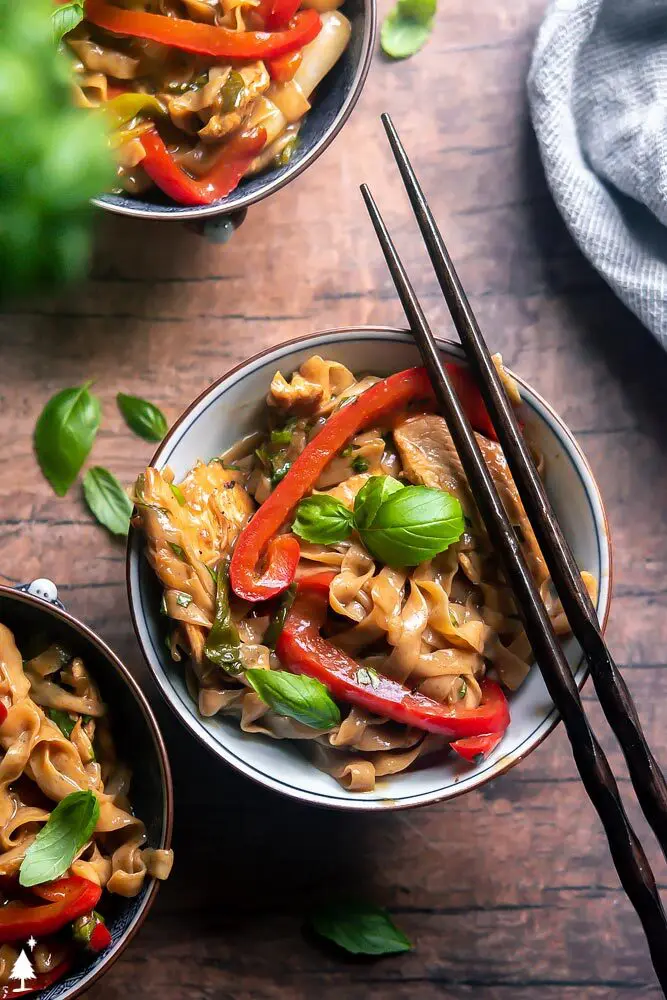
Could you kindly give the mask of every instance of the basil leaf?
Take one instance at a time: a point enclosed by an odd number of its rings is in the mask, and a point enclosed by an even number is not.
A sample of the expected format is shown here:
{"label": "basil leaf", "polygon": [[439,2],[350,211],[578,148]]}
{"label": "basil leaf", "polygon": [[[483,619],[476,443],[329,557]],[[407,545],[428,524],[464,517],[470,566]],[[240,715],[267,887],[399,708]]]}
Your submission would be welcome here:
{"label": "basil leaf", "polygon": [[76,2],[72,2],[63,4],[56,8],[51,15],[52,29],[54,44],[59,45],[65,34],[72,30],[83,20],[84,14],[83,4]]}
{"label": "basil leaf", "polygon": [[384,52],[392,58],[401,59],[415,54],[426,42],[432,30],[434,17],[436,10],[436,0],[399,0],[386,17],[381,30],[381,45]]}
{"label": "basil leaf", "polygon": [[205,654],[209,660],[231,675],[238,675],[242,669],[242,665],[240,657],[240,640],[238,630],[231,616],[229,601],[229,559],[220,559],[216,574],[216,591],[214,623],[207,637],[204,649]]}
{"label": "basil leaf", "polygon": [[362,455],[358,455],[352,459],[351,466],[352,470],[357,474],[361,474],[367,471],[369,467],[368,461]]}
{"label": "basil leaf", "polygon": [[420,486],[408,486],[395,492],[380,504],[372,521],[364,527],[357,525],[362,540],[371,554],[385,564],[396,567],[415,566],[434,557],[459,539],[465,530],[465,525],[460,502],[453,496],[443,491]]}
{"label": "basil leaf", "polygon": [[63,735],[69,739],[76,723],[71,717],[68,712],[58,709],[52,708],[48,710],[48,717],[56,724]]}
{"label": "basil leaf", "polygon": [[340,712],[325,686],[316,679],[303,675],[296,675],[289,672],[253,668],[246,670],[245,675],[253,688],[263,701],[273,710],[280,715],[286,716],[315,729],[330,730],[340,723]]}
{"label": "basil leaf", "polygon": [[407,938],[394,924],[385,910],[368,903],[357,902],[325,904],[310,916],[310,924],[317,933],[334,942],[340,947],[353,954],[377,955],[401,953],[412,950],[413,945]]}
{"label": "basil leaf", "polygon": [[295,518],[292,525],[292,531],[300,537],[310,542],[326,545],[342,541],[348,537],[353,529],[354,521],[352,512],[340,501],[328,495],[315,495],[302,500],[298,505]]}
{"label": "basil leaf", "polygon": [[397,491],[405,488],[402,483],[390,476],[372,476],[358,493],[355,499],[354,510],[355,526],[360,530],[372,524],[381,504]]}
{"label": "basil leaf", "polygon": [[72,485],[90,451],[100,424],[101,411],[98,399],[88,391],[91,382],[86,382],[83,386],[65,389],[55,395],[47,402],[38,419],[34,435],[34,445],[40,468],[58,496],[64,496]]}
{"label": "basil leaf", "polygon": [[86,473],[83,483],[83,488],[86,501],[91,511],[99,522],[113,534],[121,536],[127,536],[133,507],[132,503],[119,482],[113,474],[101,466],[93,466]]}
{"label": "basil leaf", "polygon": [[57,879],[68,870],[81,848],[90,838],[99,819],[100,807],[96,797],[91,791],[77,791],[67,796],[57,805],[29,848],[21,865],[19,881],[22,886],[28,887]]}
{"label": "basil leaf", "polygon": [[185,497],[180,487],[170,482],[170,488],[173,495],[177,501],[180,506],[185,506],[186,502]]}
{"label": "basil leaf", "polygon": [[150,402],[140,397],[124,394],[119,392],[116,398],[118,407],[129,428],[137,435],[147,441],[158,442],[166,435],[168,428],[167,420],[159,408]]}
{"label": "basil leaf", "polygon": [[[182,547],[176,543],[170,542],[169,545],[175,555],[182,560],[186,560],[186,556],[184,551]],[[212,575],[215,581],[215,574]]]}
{"label": "basil leaf", "polygon": [[183,592],[179,592],[176,596],[176,602],[178,606],[185,608],[189,607],[193,600],[191,596]]}

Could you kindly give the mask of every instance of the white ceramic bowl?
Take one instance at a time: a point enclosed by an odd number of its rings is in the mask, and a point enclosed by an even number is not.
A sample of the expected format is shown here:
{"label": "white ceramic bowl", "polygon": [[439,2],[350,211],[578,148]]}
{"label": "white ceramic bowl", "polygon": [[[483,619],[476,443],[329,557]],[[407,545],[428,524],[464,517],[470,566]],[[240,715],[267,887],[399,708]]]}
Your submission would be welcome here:
{"label": "white ceramic bowl", "polygon": [[[363,810],[397,809],[445,800],[480,786],[527,756],[553,729],[559,718],[538,669],[534,668],[518,692],[510,695],[511,724],[500,745],[488,759],[476,767],[454,759],[423,759],[419,768],[379,780],[374,792],[352,793],[342,788],[332,777],[315,769],[300,751],[297,743],[242,733],[235,719],[201,717],[186,689],[181,666],[171,660],[164,644],[165,620],[159,613],[160,589],[142,553],[143,539],[134,531],[128,547],[128,583],[130,604],[137,636],[154,677],[167,702],[191,732],[223,760],[267,787],[304,801],[336,808]],[[214,383],[179,418],[155,454],[152,464],[158,468],[171,465],[178,482],[198,459],[209,460],[229,447],[234,441],[256,429],[261,421],[268,387],[276,368],[288,374],[314,353],[342,362],[353,371],[385,375],[420,363],[418,352],[409,334],[387,327],[328,331],[282,344],[245,362]],[[525,411],[523,417],[546,460],[546,489],[580,566],[593,574],[599,584],[598,615],[604,625],[608,615],[611,585],[611,559],[608,527],[600,493],[585,458],[567,427],[538,394],[517,376]],[[578,644],[571,638],[564,643],[567,656],[580,687],[587,676]],[[441,343],[444,357],[461,359],[461,349],[450,342]]]}

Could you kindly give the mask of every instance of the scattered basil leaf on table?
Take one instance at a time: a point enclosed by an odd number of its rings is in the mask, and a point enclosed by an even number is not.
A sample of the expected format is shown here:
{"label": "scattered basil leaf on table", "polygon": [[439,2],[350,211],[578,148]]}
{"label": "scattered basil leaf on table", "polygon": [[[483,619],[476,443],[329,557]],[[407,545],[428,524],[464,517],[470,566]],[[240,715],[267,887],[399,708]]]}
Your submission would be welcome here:
{"label": "scattered basil leaf on table", "polygon": [[61,42],[64,36],[76,27],[83,19],[84,15],[83,4],[76,2],[71,2],[60,5],[56,8],[51,15],[51,19],[54,43],[57,45]]}
{"label": "scattered basil leaf on table", "polygon": [[355,499],[354,510],[355,525],[360,529],[368,526],[374,519],[381,504],[397,491],[405,488],[403,484],[391,476],[372,476],[358,493]]}
{"label": "scattered basil leaf on table", "polygon": [[320,935],[334,942],[340,947],[353,954],[378,955],[399,953],[412,950],[413,946],[409,940],[394,924],[385,910],[368,903],[360,902],[340,902],[322,906],[312,914],[309,921],[314,930]]}
{"label": "scattered basil leaf on table", "polygon": [[68,713],[60,709],[50,708],[48,711],[49,718],[56,724],[63,735],[69,739],[74,728],[75,722]]}
{"label": "scattered basil leaf on table", "polygon": [[204,649],[206,657],[212,662],[228,673],[238,675],[242,669],[240,654],[240,640],[238,630],[232,618],[229,602],[229,559],[220,559],[215,576],[216,588],[214,623],[207,637]]}
{"label": "scattered basil leaf on table", "polygon": [[393,493],[379,505],[373,517],[361,524],[363,511],[357,513],[356,503],[355,510],[358,530],[364,544],[371,554],[385,564],[395,567],[416,566],[442,552],[459,539],[466,528],[460,503],[457,498],[441,490],[418,486],[407,486]]}
{"label": "scattered basil leaf on table", "polygon": [[46,404],[37,421],[34,436],[34,445],[40,468],[58,496],[64,496],[72,485],[90,451],[100,424],[101,410],[99,401],[95,395],[89,392],[90,381],[81,386],[65,389],[53,396]]}
{"label": "scattered basil leaf on table", "polygon": [[99,819],[100,807],[96,797],[91,791],[76,791],[65,797],[55,808],[27,851],[20,868],[19,881],[22,886],[29,887],[57,879],[68,870],[81,848],[90,838]]}
{"label": "scattered basil leaf on table", "polygon": [[112,473],[100,466],[94,466],[87,470],[83,483],[83,488],[86,501],[91,511],[99,522],[113,534],[123,536],[128,534],[133,505],[120,483]]}
{"label": "scattered basil leaf on table", "polygon": [[395,59],[402,59],[413,55],[424,45],[431,33],[436,9],[436,0],[399,0],[387,15],[381,29],[381,45],[385,54]]}
{"label": "scattered basil leaf on table", "polygon": [[167,419],[157,406],[140,397],[124,394],[119,392],[116,398],[118,407],[129,428],[137,435],[147,441],[158,442],[162,440],[166,434],[168,429]]}
{"label": "scattered basil leaf on table", "polygon": [[318,544],[333,544],[344,540],[349,536],[354,526],[354,520],[353,513],[340,501],[330,496],[322,494],[309,497],[299,503],[292,526],[292,531],[304,540]]}
{"label": "scattered basil leaf on table", "polygon": [[340,712],[325,686],[315,679],[304,675],[296,675],[289,672],[252,668],[245,671],[245,676],[261,699],[280,715],[286,716],[315,729],[330,730],[340,723]]}

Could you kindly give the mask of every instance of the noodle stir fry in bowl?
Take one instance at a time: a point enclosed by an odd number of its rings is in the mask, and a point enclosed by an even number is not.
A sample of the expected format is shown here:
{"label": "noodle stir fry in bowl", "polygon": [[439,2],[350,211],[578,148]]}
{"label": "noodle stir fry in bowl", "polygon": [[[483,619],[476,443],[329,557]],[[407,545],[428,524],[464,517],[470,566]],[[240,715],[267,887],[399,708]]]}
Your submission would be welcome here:
{"label": "noodle stir fry in bowl", "polygon": [[65,36],[65,43],[74,56],[74,93],[77,106],[103,110],[117,162],[117,188],[100,202],[113,209],[144,214],[141,209],[154,204],[154,214],[189,215],[239,208],[259,199],[307,164],[342,125],[363,84],[371,51],[373,11],[351,5],[350,18],[338,8],[344,0],[251,0],[149,0],[139,5],[118,6],[113,0],[86,0],[84,21]]}
{"label": "noodle stir fry in bowl", "polygon": [[[508,767],[515,744],[511,721],[524,687],[536,687],[531,652],[512,596],[480,518],[444,419],[437,414],[428,378],[422,367],[397,367],[387,376],[368,363],[366,349],[323,336],[310,353],[296,347],[275,350],[275,365],[263,358],[248,363],[266,378],[260,411],[253,407],[254,431],[232,442],[226,426],[224,447],[185,468],[166,459],[180,448],[167,439],[155,463],[136,481],[136,525],[144,536],[147,561],[163,588],[162,609],[169,654],[202,720],[234,719],[244,740],[290,741],[310,767],[328,777],[327,800],[412,800],[428,772],[431,781],[462,784],[503,759]],[[465,366],[450,356],[448,367],[557,633],[567,638],[568,625],[478,391]],[[548,469],[553,443],[539,433],[517,384],[497,359],[509,396],[526,419],[526,432],[541,467]],[[597,538],[582,575],[593,600],[607,601],[606,564]],[[412,355],[395,335],[374,357]],[[223,399],[233,413],[243,413],[241,380],[239,401]],[[523,705],[532,714],[535,689]],[[171,438],[184,442],[178,423]]]}
{"label": "noodle stir fry in bowl", "polygon": [[[0,741],[3,751],[0,774],[0,985],[6,994],[22,982],[21,994],[50,989],[49,997],[70,998],[89,986],[123,949],[147,912],[157,883],[169,875],[173,855],[168,846],[171,820],[168,764],[155,722],[133,681],[83,626],[34,597],[0,587]],[[119,719],[134,746],[131,762],[115,744]],[[100,689],[97,679],[101,661],[106,664]]]}

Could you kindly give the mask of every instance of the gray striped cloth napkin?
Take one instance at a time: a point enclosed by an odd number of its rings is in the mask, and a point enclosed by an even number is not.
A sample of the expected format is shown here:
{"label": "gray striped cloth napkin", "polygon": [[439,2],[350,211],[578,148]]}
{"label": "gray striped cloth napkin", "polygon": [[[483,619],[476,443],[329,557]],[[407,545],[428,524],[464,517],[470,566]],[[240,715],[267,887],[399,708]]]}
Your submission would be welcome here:
{"label": "gray striped cloth napkin", "polygon": [[550,189],[568,228],[581,250],[623,301],[667,348],[667,43],[667,0],[552,0],[538,36],[528,82],[532,119]]}

